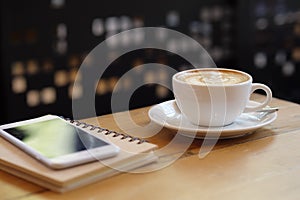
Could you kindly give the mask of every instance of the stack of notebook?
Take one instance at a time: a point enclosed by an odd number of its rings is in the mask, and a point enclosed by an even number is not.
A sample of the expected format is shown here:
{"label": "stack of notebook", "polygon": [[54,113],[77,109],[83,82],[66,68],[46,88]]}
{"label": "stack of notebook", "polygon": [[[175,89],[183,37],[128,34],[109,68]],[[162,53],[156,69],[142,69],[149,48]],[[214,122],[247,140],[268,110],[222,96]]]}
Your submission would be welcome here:
{"label": "stack of notebook", "polygon": [[[136,138],[126,137],[124,140],[124,135],[119,135],[113,132],[115,134],[109,134],[105,135],[109,141],[118,146],[121,150],[118,155],[104,160],[106,165],[99,161],[97,161],[69,168],[59,170],[51,169],[6,140],[0,136],[0,169],[9,173],[57,192],[65,192],[112,176],[119,173],[129,171],[153,162],[158,158],[152,152],[157,146],[153,144],[146,142]],[[86,130],[93,134],[98,134],[96,129],[92,130],[88,127]],[[78,126],[87,127],[87,124],[75,122]],[[75,123],[72,121],[68,120],[69,123]]]}

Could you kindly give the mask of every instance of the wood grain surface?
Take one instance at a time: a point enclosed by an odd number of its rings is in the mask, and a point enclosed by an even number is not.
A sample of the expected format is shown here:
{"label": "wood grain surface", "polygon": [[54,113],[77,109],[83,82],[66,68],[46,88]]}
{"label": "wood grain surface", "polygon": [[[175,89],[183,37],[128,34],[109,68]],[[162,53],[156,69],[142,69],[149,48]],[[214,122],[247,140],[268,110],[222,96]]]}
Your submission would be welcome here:
{"label": "wood grain surface", "polygon": [[[55,193],[0,171],[0,193],[1,199],[33,199],[37,200],[46,199],[66,200],[83,199],[232,199],[300,199],[300,105],[279,99],[273,98],[271,106],[279,107],[278,116],[274,122],[259,129],[250,135],[234,139],[219,140],[210,153],[202,159],[197,155],[204,140],[198,139],[193,140],[190,146],[183,152],[183,144],[179,142],[169,148],[165,148],[172,141],[177,131],[165,129],[157,130],[156,126],[151,125],[148,115],[149,106],[127,112],[116,113],[116,121],[112,115],[106,115],[95,118],[84,119],[83,121],[124,133],[131,134],[138,137],[143,136],[149,141],[158,145],[160,149],[168,149],[159,153],[160,159],[158,165],[169,164],[159,170],[146,173],[124,173],[97,183],[69,192],[62,194]],[[254,100],[258,101],[263,97],[259,95],[254,95]],[[178,157],[173,163],[168,163]]]}

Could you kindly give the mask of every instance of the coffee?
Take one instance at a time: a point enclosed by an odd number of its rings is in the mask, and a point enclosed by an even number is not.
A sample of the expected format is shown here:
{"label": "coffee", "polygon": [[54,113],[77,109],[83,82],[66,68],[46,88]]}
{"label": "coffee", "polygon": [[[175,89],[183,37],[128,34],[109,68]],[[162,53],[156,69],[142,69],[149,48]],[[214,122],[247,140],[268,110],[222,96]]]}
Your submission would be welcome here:
{"label": "coffee", "polygon": [[[183,116],[193,124],[200,126],[223,126],[231,124],[239,116],[244,112],[254,112],[263,108],[269,104],[272,98],[272,92],[268,86],[258,83],[252,83],[252,79],[251,75],[241,71],[231,69],[219,68],[201,68],[197,69],[192,69],[179,72],[173,75],[172,80],[173,91],[176,102],[176,104]],[[256,106],[248,105],[251,94],[257,90],[261,90],[265,91],[266,95],[265,99],[262,103],[258,102]]]}
{"label": "coffee", "polygon": [[195,70],[189,71],[185,73],[178,77],[181,80],[187,83],[195,85],[228,85],[241,83],[249,80],[249,77],[245,74],[234,71],[226,70],[211,70],[207,69],[209,70],[200,70],[202,71]]}

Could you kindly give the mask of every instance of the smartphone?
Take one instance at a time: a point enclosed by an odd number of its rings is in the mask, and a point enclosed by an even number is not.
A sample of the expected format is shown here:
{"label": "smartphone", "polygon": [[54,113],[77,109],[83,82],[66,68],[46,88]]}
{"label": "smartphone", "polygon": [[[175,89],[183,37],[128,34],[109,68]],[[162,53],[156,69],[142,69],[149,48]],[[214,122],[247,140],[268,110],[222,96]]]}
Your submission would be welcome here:
{"label": "smartphone", "polygon": [[46,115],[41,117],[23,121],[13,123],[0,126],[0,135],[24,151],[49,167],[56,169],[61,169],[97,160],[111,157],[117,155],[120,149],[115,145],[95,135],[90,134],[82,128],[75,125],[55,115]]}

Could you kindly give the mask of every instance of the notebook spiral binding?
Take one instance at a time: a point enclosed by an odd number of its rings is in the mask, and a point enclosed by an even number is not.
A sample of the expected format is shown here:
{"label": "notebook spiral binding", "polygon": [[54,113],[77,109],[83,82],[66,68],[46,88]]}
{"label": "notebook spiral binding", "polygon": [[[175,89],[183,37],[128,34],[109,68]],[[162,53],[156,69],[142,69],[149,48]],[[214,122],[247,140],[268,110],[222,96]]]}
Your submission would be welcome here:
{"label": "notebook spiral binding", "polygon": [[112,137],[117,137],[121,136],[120,140],[129,139],[128,141],[131,142],[138,141],[137,144],[141,144],[148,141],[145,140],[140,138],[130,136],[122,133],[118,133],[118,132],[107,129],[97,126],[92,125],[87,123],[76,120],[71,119],[60,116],[63,119],[77,126],[79,126],[83,128],[89,128],[90,131],[98,129],[97,132],[97,133],[101,133],[107,135],[112,135]]}

